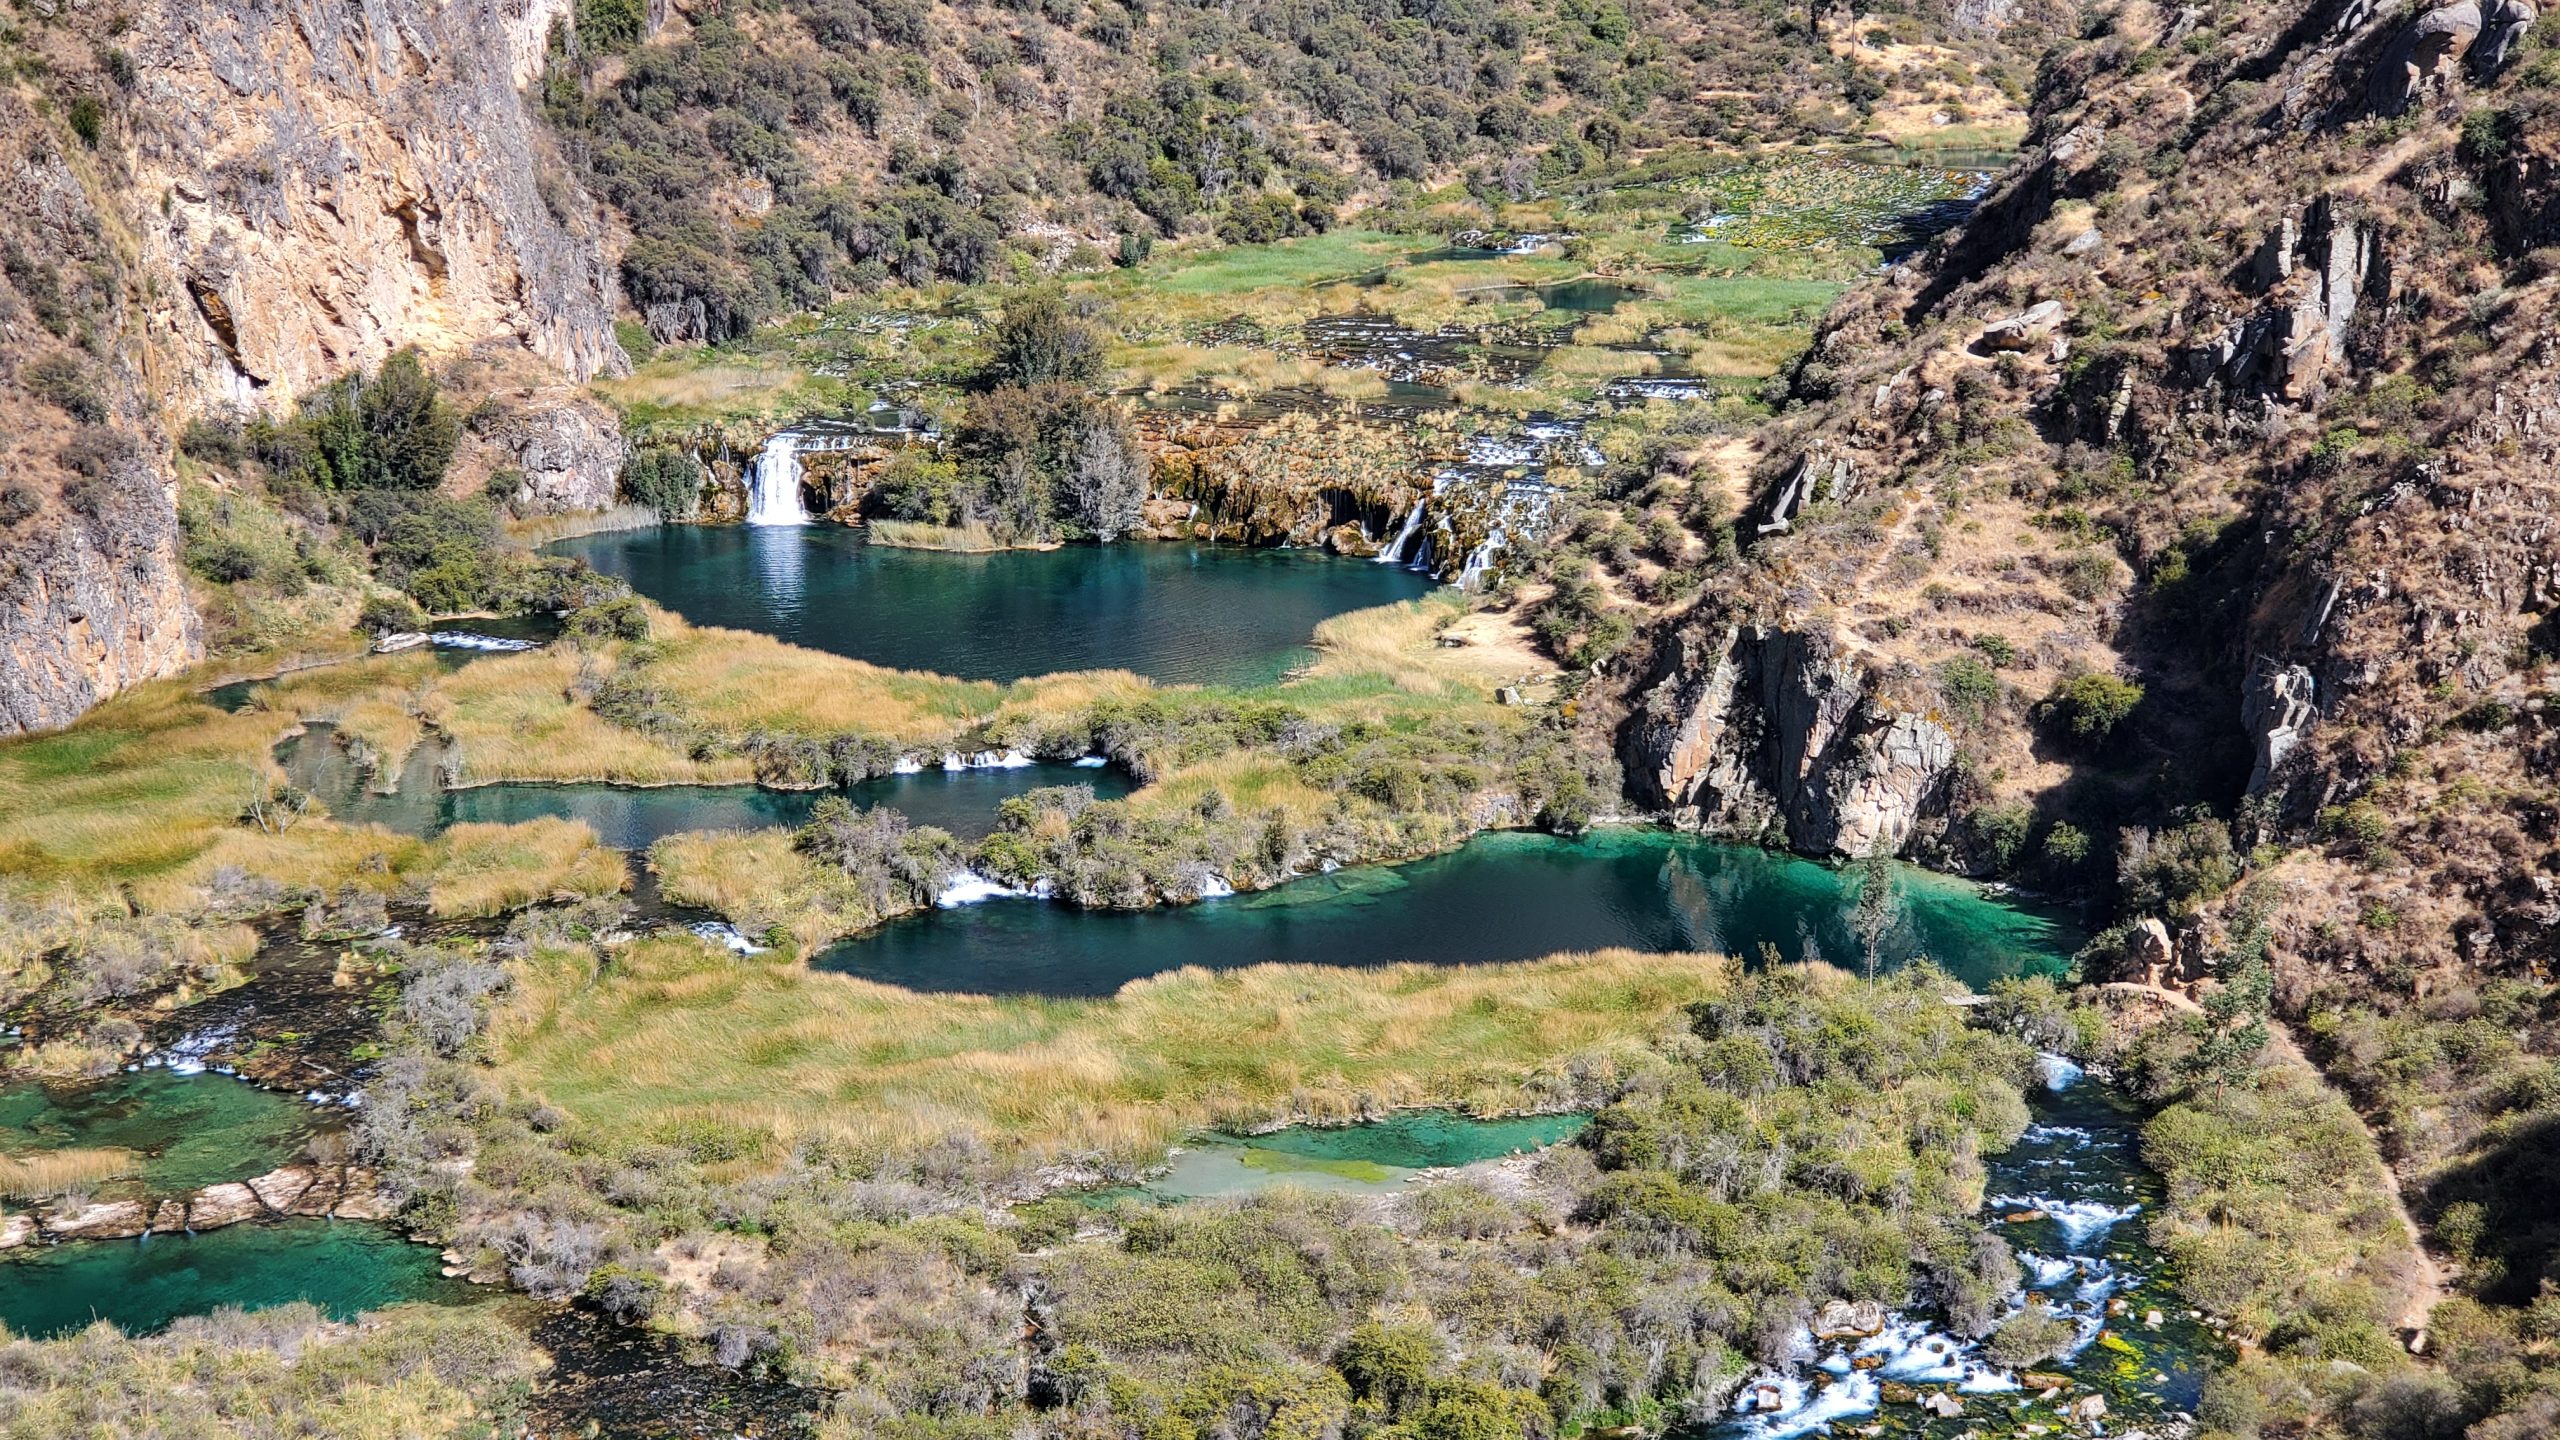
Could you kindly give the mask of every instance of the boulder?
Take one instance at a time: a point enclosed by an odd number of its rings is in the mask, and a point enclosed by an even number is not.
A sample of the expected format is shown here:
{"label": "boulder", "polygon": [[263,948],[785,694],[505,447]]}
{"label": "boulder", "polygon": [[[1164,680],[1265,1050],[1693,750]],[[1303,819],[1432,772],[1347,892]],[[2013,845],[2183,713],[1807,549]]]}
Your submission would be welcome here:
{"label": "boulder", "polygon": [[1920,1394],[1915,1387],[1901,1382],[1887,1380],[1881,1383],[1879,1392],[1881,1400],[1888,1404],[1916,1404]]}
{"label": "boulder", "polygon": [[144,1203],[136,1200],[87,1203],[74,1209],[58,1208],[44,1211],[41,1222],[44,1230],[53,1239],[86,1239],[127,1238],[143,1234],[147,1227],[148,1216]]}
{"label": "boulder", "polygon": [[1869,1338],[1882,1332],[1887,1318],[1883,1307],[1878,1302],[1831,1300],[1819,1308],[1812,1322],[1813,1333],[1819,1339]]}
{"label": "boulder", "polygon": [[1997,351],[2023,352],[2033,350],[2049,341],[2066,316],[2066,309],[2059,301],[2047,300],[2038,303],[2022,313],[1991,322],[1983,330],[1978,342],[1985,348]]}
{"label": "boulder", "polygon": [[2475,78],[2484,81],[2493,78],[2517,52],[2523,39],[2538,19],[2538,7],[2530,0],[2493,0],[2483,8],[2480,32],[2467,56],[2469,68]]}
{"label": "boulder", "polygon": [[317,1175],[305,1167],[287,1166],[244,1182],[267,1209],[280,1214],[293,1213],[296,1207],[317,1182]]}
{"label": "boulder", "polygon": [[1931,1391],[1921,1397],[1919,1404],[1923,1411],[1938,1418],[1954,1419],[1963,1414],[1963,1403],[1956,1395],[1945,1391]]}
{"label": "boulder", "polygon": [[2441,83],[2472,48],[2483,29],[2483,13],[2476,0],[2458,0],[2426,12],[2385,49],[2367,83],[2367,104],[2381,113],[2396,115],[2406,112],[2420,97]]}
{"label": "boulder", "polygon": [[29,1243],[37,1238],[38,1228],[35,1217],[30,1213],[18,1212],[0,1216],[0,1250],[14,1249]]}
{"label": "boulder", "polygon": [[255,1192],[246,1184],[233,1182],[210,1186],[198,1191],[189,1199],[185,1224],[188,1229],[201,1230],[217,1228],[264,1216],[268,1211]]}
{"label": "boulder", "polygon": [[2263,655],[2255,657],[2243,694],[2242,717],[2256,750],[2256,761],[2246,792],[2253,796],[2264,791],[2282,762],[2312,729],[2318,717],[2316,680],[2306,666],[2285,664]]}

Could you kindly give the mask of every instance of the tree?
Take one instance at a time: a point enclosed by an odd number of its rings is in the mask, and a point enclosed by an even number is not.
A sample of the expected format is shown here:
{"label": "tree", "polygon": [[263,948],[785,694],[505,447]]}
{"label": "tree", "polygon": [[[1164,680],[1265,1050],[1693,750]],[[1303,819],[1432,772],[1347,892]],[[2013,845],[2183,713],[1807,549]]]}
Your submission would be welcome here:
{"label": "tree", "polygon": [[691,452],[676,446],[652,446],[638,452],[626,463],[621,479],[622,493],[633,502],[652,508],[663,521],[691,518],[698,510],[705,474],[700,462]]}
{"label": "tree", "polygon": [[1893,876],[1891,859],[1881,850],[1853,864],[1849,872],[1854,898],[1850,913],[1850,925],[1860,944],[1863,973],[1872,980],[1879,968],[1885,941],[1900,923],[1902,904]]}
{"label": "tree", "polygon": [[460,425],[415,351],[395,351],[372,377],[354,372],[304,401],[295,424],[308,437],[314,479],[337,490],[386,489],[432,490],[441,482],[458,448]]}
{"label": "tree", "polygon": [[1072,448],[1072,467],[1063,479],[1069,517],[1099,541],[1110,542],[1139,526],[1149,488],[1148,465],[1124,419],[1114,411],[1098,411],[1088,416],[1078,430]]}
{"label": "tree", "polygon": [[2043,711],[2048,720],[2062,726],[2072,736],[2083,741],[2095,741],[2109,734],[2140,705],[2145,693],[2141,684],[2098,672],[2088,672],[2059,683],[2043,703]]}
{"label": "tree", "polygon": [[1088,385],[1099,379],[1102,369],[1104,341],[1098,329],[1049,292],[1038,292],[1012,301],[991,334],[993,352],[984,378],[992,385],[1032,387],[1055,382]]}

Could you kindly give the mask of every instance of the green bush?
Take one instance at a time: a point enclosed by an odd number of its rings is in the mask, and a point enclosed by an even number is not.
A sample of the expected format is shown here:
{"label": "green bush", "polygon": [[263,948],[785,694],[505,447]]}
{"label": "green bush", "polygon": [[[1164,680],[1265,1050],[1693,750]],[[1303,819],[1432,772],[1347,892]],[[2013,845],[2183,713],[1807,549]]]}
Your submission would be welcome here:
{"label": "green bush", "polygon": [[458,447],[461,424],[414,351],[404,349],[389,356],[372,376],[354,372],[304,401],[293,424],[313,478],[325,487],[341,490],[388,489],[431,491],[443,480]]}
{"label": "green bush", "polygon": [[1991,663],[1974,655],[1958,655],[1941,662],[1939,669],[1940,691],[1948,712],[1966,724],[1978,724],[2002,696],[2003,686]]}
{"label": "green bush", "polygon": [[105,393],[91,370],[68,353],[52,352],[27,365],[21,374],[26,390],[82,422],[92,424],[105,422],[109,412]]}
{"label": "green bush", "polygon": [[405,595],[393,594],[374,594],[367,597],[360,610],[357,625],[358,630],[378,635],[392,633],[415,632],[425,628],[426,617],[415,602]]}
{"label": "green bush", "polygon": [[1102,375],[1105,340],[1099,328],[1052,293],[1043,290],[1010,301],[991,333],[991,356],[983,377],[990,386],[1038,387],[1056,383],[1091,385]]}
{"label": "green bush", "polygon": [[621,492],[631,502],[649,507],[664,521],[687,520],[698,513],[702,491],[709,478],[697,456],[684,447],[660,445],[643,448],[629,458],[620,477]]}
{"label": "green bush", "polygon": [[67,120],[76,137],[88,148],[94,150],[98,148],[102,140],[104,121],[104,111],[100,102],[93,96],[84,94],[73,97],[67,109]]}
{"label": "green bush", "polygon": [[2041,705],[2045,718],[2079,740],[2090,741],[2105,738],[2139,706],[2145,693],[2141,684],[2098,672],[2087,672],[2058,683]]}
{"label": "green bush", "polygon": [[613,53],[630,48],[644,37],[647,21],[647,0],[577,0],[574,12],[575,29],[581,43],[600,53]]}

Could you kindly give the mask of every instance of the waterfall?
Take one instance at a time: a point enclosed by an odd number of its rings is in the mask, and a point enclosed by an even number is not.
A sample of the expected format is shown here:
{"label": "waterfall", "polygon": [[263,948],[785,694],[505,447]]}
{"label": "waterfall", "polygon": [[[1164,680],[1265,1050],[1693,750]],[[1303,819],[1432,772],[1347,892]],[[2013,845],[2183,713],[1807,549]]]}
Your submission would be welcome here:
{"label": "waterfall", "polygon": [[1398,563],[1423,523],[1428,506],[1428,497],[1418,500],[1405,518],[1399,531],[1379,552],[1375,558],[1378,563]]}
{"label": "waterfall", "polygon": [[799,436],[787,431],[771,436],[754,463],[750,474],[747,524],[763,526],[806,525],[810,518],[804,506],[801,491],[802,468],[797,456]]}

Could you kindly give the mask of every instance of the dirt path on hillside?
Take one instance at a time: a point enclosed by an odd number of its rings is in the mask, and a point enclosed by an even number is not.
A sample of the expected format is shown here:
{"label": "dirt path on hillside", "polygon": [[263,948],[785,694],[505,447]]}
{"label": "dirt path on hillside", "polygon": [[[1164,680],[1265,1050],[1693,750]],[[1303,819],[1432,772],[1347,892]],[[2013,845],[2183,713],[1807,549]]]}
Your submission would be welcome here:
{"label": "dirt path on hillside", "polygon": [[[2453,1295],[2449,1272],[2427,1245],[2427,1235],[2407,1206],[2399,1174],[2382,1157],[2382,1144],[2371,1125],[2349,1099],[2349,1105],[2372,1142],[2383,1182],[2382,1190],[2409,1237],[2414,1266],[2394,1324],[2417,1346],[2422,1346],[2434,1307]],[[2305,1052],[2291,1028],[2279,1018],[2269,1016],[2270,1047],[2287,1063],[2309,1070],[2325,1086],[2336,1088]],[[2202,1014],[2202,1006],[2180,992],[2132,982],[2112,982],[2099,986],[2100,991],[2139,996],[2184,1014]]]}

